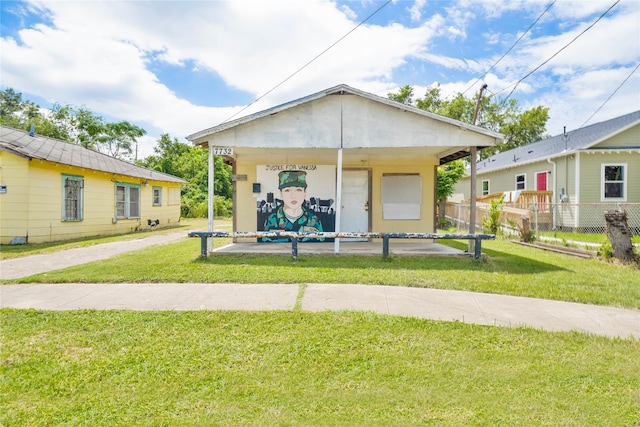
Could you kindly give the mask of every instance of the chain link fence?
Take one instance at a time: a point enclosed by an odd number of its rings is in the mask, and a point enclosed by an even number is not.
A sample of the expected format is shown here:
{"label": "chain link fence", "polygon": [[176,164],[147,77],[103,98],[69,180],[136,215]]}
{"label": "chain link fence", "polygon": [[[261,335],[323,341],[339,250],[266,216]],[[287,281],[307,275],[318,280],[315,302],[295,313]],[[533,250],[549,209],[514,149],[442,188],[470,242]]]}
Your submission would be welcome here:
{"label": "chain link fence", "polygon": [[[523,217],[528,218],[531,230],[538,240],[593,249],[609,242],[606,232],[605,211],[620,210],[626,212],[627,220],[635,246],[640,246],[640,203],[601,203],[579,204],[562,203],[556,204],[541,204],[533,203],[525,205],[519,204],[517,208],[506,204],[502,205],[500,214],[501,232],[505,235],[518,236],[522,231]],[[445,210],[446,223],[440,226],[454,226],[458,232],[469,232],[469,217],[470,205],[465,203],[447,203]],[[490,214],[491,204],[477,203],[476,210],[476,231],[482,231],[482,220]]]}

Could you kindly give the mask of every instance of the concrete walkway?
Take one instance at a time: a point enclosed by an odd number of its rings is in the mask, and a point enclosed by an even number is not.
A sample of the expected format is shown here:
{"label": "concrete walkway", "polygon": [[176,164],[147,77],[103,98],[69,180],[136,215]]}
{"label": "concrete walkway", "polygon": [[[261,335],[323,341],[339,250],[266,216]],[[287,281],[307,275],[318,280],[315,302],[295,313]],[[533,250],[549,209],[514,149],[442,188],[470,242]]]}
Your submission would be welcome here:
{"label": "concrete walkway", "polygon": [[[524,326],[555,331],[580,331],[604,336],[640,339],[640,310],[626,309],[530,298],[470,292],[404,287],[342,284],[318,284],[300,285],[266,284],[166,283],[162,284],[9,284],[0,286],[0,308],[31,308],[45,310],[104,309],[157,310],[290,310],[299,309],[312,312],[327,310],[360,310],[386,314],[499,326]],[[0,278],[14,279],[109,257],[148,246],[173,242],[186,237],[186,231],[154,235],[130,241],[106,243],[88,248],[71,249],[44,255],[37,255],[0,262]],[[198,252],[198,242],[194,239],[194,257]]]}
{"label": "concrete walkway", "polygon": [[292,310],[297,307],[304,311],[343,310],[371,311],[376,313],[499,326],[526,326],[554,331],[578,331],[613,337],[640,339],[640,311],[608,307],[520,297],[457,291],[387,286],[336,284],[288,285],[284,284],[231,284],[168,283],[164,284],[20,284],[0,286],[0,308],[32,308],[44,310],[106,309],[161,310]]}
{"label": "concrete walkway", "polygon": [[129,240],[104,243],[86,247],[67,249],[50,253],[33,255],[0,261],[0,279],[5,280],[11,280],[91,262],[110,258],[116,255],[145,248],[153,245],[170,243],[187,238],[187,231],[177,231],[161,234],[153,234],[147,237]]}

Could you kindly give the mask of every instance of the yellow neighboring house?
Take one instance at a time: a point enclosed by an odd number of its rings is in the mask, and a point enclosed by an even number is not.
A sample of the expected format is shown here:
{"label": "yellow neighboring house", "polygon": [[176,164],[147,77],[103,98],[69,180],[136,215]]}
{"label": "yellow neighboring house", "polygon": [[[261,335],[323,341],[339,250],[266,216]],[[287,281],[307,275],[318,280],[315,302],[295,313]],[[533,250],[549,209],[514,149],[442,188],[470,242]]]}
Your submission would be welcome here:
{"label": "yellow neighboring house", "polygon": [[180,185],[187,182],[183,179],[136,165],[77,145],[0,125],[0,244],[36,243],[71,239],[89,236],[118,234],[175,224],[180,221]]}

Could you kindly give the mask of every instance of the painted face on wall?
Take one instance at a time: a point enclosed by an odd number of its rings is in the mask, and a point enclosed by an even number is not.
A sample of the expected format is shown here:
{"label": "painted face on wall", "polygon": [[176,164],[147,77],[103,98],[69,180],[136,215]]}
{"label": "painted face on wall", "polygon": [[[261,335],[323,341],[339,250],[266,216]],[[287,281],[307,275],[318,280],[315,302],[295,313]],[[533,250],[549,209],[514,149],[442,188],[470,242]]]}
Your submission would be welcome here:
{"label": "painted face on wall", "polygon": [[302,207],[306,197],[306,189],[303,187],[298,187],[292,186],[281,189],[281,199],[283,200],[285,212],[290,215],[293,215],[301,213]]}

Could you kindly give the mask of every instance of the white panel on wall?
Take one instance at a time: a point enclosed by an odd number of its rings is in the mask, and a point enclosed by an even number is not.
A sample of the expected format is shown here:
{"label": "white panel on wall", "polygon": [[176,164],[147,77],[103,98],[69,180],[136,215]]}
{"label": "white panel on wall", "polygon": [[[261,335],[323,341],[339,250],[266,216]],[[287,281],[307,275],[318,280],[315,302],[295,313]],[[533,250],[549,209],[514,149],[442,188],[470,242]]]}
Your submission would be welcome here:
{"label": "white panel on wall", "polygon": [[383,206],[383,219],[415,220],[420,220],[420,204],[410,204],[388,203],[384,203]]}
{"label": "white panel on wall", "polygon": [[395,174],[383,176],[381,180],[381,200],[383,204],[383,219],[420,219],[420,208],[422,201],[422,179],[420,175],[414,174],[400,175]]}

